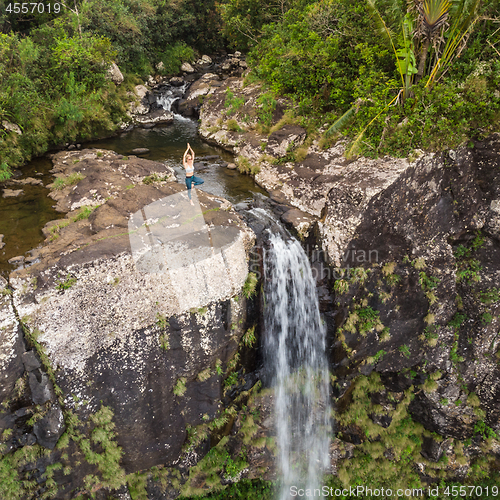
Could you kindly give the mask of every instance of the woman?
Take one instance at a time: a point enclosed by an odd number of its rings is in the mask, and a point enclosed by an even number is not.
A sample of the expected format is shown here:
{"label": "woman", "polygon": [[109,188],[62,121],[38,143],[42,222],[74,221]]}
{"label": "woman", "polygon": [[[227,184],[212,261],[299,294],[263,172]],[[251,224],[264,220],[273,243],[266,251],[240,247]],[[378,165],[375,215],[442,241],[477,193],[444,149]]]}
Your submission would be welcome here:
{"label": "woman", "polygon": [[185,180],[188,191],[188,195],[191,205],[195,205],[194,204],[191,198],[191,190],[193,182],[195,186],[203,184],[204,182],[201,178],[194,176],[194,162],[195,154],[188,142],[187,148],[184,154],[183,159],[183,165],[185,169],[186,173],[186,178]]}

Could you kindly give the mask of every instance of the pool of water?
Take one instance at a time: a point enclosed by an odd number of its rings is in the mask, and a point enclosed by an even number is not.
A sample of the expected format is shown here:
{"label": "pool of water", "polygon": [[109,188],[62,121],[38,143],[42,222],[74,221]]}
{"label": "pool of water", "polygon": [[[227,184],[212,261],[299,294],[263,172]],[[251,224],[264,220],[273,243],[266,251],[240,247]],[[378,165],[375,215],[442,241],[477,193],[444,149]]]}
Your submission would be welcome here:
{"label": "pool of water", "polygon": [[[111,138],[82,144],[82,148],[99,148],[113,150],[120,154],[129,155],[134,148],[148,148],[151,152],[137,156],[166,163],[174,168],[178,182],[184,183],[185,176],[181,160],[188,141],[198,157],[217,155],[227,162],[233,161],[233,156],[221,149],[204,143],[197,133],[197,121],[176,116],[174,123],[167,126],[150,129],[134,129]],[[0,275],[5,277],[16,267],[7,263],[14,256],[25,255],[43,242],[42,228],[48,221],[64,217],[64,214],[54,211],[55,201],[48,197],[49,190],[42,186],[23,185],[25,186],[6,186],[10,189],[23,189],[23,194],[14,198],[0,198],[0,232],[6,245],[0,251]],[[216,196],[224,197],[235,204],[252,198],[253,193],[257,192],[265,194],[264,190],[257,186],[251,177],[223,167],[212,161],[194,172],[205,181],[201,189]],[[42,179],[44,186],[52,182],[53,178],[49,171],[53,166],[48,158],[36,158],[22,168],[22,178],[31,177]]]}
{"label": "pool of water", "polygon": [[[175,115],[175,122],[171,125],[149,129],[134,129],[114,137],[86,144],[85,147],[95,147],[112,150],[124,155],[131,155],[134,148],[148,148],[150,152],[136,156],[158,161],[162,161],[173,167],[176,173],[178,182],[184,183],[185,176],[182,164],[182,157],[188,141],[195,152],[195,163],[199,157],[217,155],[227,162],[233,162],[233,155],[219,148],[204,143],[197,134],[197,121]],[[252,193],[258,192],[263,194],[267,193],[257,185],[250,176],[244,175],[209,161],[207,165],[200,169],[196,168],[195,175],[202,178],[205,182],[200,188],[208,193],[225,198],[235,204],[252,198]]]}
{"label": "pool of water", "polygon": [[22,178],[31,177],[42,180],[44,186],[36,185],[23,185],[7,186],[8,189],[23,190],[21,196],[6,198],[0,196],[0,234],[4,235],[3,241],[5,245],[0,251],[0,275],[6,277],[15,266],[8,264],[8,260],[15,256],[24,255],[30,250],[39,246],[44,239],[41,229],[47,222],[64,217],[64,215],[54,210],[55,201],[48,197],[49,190],[43,187],[53,181],[53,177],[49,171],[52,167],[52,162],[47,158],[36,158],[22,168]]}

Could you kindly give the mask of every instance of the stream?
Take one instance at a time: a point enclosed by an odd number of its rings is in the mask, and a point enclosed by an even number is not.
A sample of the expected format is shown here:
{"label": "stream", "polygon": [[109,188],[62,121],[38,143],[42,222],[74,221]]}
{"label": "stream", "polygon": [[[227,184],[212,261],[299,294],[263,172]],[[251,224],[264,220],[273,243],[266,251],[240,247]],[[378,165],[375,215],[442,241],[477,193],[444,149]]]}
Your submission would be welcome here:
{"label": "stream", "polygon": [[[21,178],[31,177],[43,180],[43,186],[38,185],[7,186],[8,189],[23,189],[23,193],[16,197],[0,197],[0,234],[4,235],[3,241],[5,245],[0,251],[0,276],[6,277],[16,266],[8,263],[9,259],[21,255],[29,255],[29,251],[41,245],[44,240],[42,229],[47,222],[64,217],[62,213],[56,212],[53,208],[56,202],[48,196],[49,190],[44,187],[55,179],[50,172],[53,163],[47,157],[35,158],[21,169]],[[130,155],[134,148],[148,148],[151,152],[137,156],[152,160],[164,162],[174,168],[178,182],[184,183],[184,170],[182,166],[182,157],[188,141],[193,148],[197,158],[216,155],[226,162],[233,162],[232,154],[204,143],[197,134],[197,122],[175,114],[174,124],[150,129],[141,129],[137,128],[110,138],[82,144],[82,148],[96,148],[109,149],[124,155]],[[253,193],[268,194],[256,184],[251,177],[221,166],[213,160],[207,160],[196,166],[196,174],[204,179],[203,190],[217,196],[225,198],[235,204],[252,199]]]}

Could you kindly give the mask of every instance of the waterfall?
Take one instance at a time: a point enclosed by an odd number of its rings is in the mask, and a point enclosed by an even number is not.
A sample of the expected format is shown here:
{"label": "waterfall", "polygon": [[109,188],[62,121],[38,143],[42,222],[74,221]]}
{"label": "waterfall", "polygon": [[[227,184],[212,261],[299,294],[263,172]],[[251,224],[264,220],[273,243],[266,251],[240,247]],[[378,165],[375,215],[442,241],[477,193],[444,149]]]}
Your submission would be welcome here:
{"label": "waterfall", "polygon": [[[183,96],[189,84],[185,82],[182,86],[176,87],[168,86],[166,90],[162,95],[157,97],[157,104],[167,111],[173,112],[171,108],[172,108],[172,104]],[[179,115],[174,113],[175,116],[181,116]]]}
{"label": "waterfall", "polygon": [[275,389],[275,411],[279,465],[282,479],[280,500],[287,500],[294,497],[290,493],[293,486],[300,488],[321,488],[322,473],[329,468],[330,408],[329,401],[329,375],[326,354],[325,330],[321,320],[315,282],[307,256],[298,241],[274,231],[270,236],[269,247],[265,252],[264,264],[265,284],[264,341],[266,368],[270,371]]}

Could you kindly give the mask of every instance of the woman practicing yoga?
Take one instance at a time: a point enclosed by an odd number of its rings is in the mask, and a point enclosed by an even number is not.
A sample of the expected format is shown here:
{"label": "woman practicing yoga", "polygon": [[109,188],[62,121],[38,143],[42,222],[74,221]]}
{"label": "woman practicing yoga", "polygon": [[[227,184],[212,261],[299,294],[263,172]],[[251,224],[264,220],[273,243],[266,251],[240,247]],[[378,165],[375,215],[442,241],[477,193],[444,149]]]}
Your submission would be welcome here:
{"label": "woman practicing yoga", "polygon": [[184,154],[183,159],[183,165],[185,169],[186,174],[186,178],[185,180],[188,191],[188,195],[191,205],[195,205],[194,204],[191,198],[191,190],[193,182],[195,186],[203,184],[204,182],[201,178],[194,176],[194,161],[195,155],[189,143],[187,143],[187,148]]}

